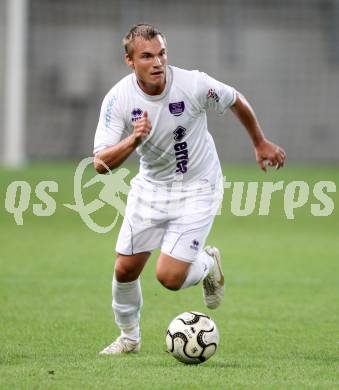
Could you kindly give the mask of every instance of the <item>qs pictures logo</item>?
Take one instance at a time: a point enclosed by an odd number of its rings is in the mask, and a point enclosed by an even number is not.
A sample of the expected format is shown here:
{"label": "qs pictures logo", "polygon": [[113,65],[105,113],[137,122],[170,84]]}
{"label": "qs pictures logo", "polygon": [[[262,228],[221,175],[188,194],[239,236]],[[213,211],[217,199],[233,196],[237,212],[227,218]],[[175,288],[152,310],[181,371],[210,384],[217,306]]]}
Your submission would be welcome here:
{"label": "qs pictures logo", "polygon": [[[302,208],[314,217],[327,217],[332,215],[335,209],[336,182],[330,181],[319,181],[311,186],[304,181],[278,182],[231,182],[220,176],[220,185],[214,185],[203,179],[199,181],[202,187],[196,187],[196,193],[190,193],[190,200],[199,198],[200,191],[207,192],[211,195],[211,205],[215,205],[212,199],[215,195],[219,205],[223,191],[231,191],[230,202],[223,202],[223,207],[219,207],[217,212],[209,211],[219,215],[229,207],[231,214],[240,217],[255,215],[264,217],[269,215],[271,210],[270,206],[272,198],[277,198],[288,221],[297,218],[295,211]],[[79,162],[74,174],[73,187],[73,203],[66,203],[61,205],[77,213],[88,228],[97,233],[105,234],[111,231],[117,223],[120,216],[124,216],[126,205],[122,195],[127,195],[131,187],[126,183],[126,179],[130,172],[127,168],[121,168],[112,172],[103,161],[99,161],[106,169],[108,173],[104,175],[97,174],[87,181],[87,167],[93,165],[93,157],[88,157]],[[24,224],[24,213],[31,207],[31,195],[34,189],[36,198],[41,201],[32,205],[32,213],[38,217],[46,217],[51,216],[56,212],[57,204],[52,194],[59,192],[59,184],[55,181],[41,181],[34,188],[26,181],[14,181],[7,186],[5,201],[5,208],[7,212],[13,215],[15,223],[20,226]],[[147,210],[144,214],[144,223],[152,219],[148,213],[158,204],[156,191],[145,189],[135,195],[140,199],[140,205],[144,204],[148,205]],[[167,194],[169,200],[177,199],[179,186],[186,193],[182,182],[173,182]],[[106,225],[98,223],[99,217],[94,213],[104,208],[112,209],[105,214],[112,217]],[[183,203],[166,202],[168,209],[161,210],[162,214],[173,213],[177,206],[184,210]],[[88,194],[92,196],[91,200],[85,201],[89,198]],[[205,208],[198,212],[206,212]]]}
{"label": "qs pictures logo", "polygon": [[[77,167],[74,176],[74,204],[63,204],[63,206],[78,213],[81,218],[88,228],[97,233],[106,233],[112,230],[118,221],[119,215],[124,216],[125,212],[125,202],[120,198],[121,194],[127,195],[130,189],[129,185],[124,181],[130,172],[127,168],[122,168],[112,173],[105,163],[101,161],[109,173],[105,175],[98,174],[88,181],[83,183],[84,175],[87,167],[93,164],[93,158],[89,157],[82,160]],[[7,211],[13,215],[17,225],[24,225],[24,213],[29,209],[32,189],[31,185],[25,181],[14,181],[8,187],[6,192],[5,207]],[[59,184],[54,181],[42,181],[35,187],[35,194],[42,203],[33,204],[32,209],[34,215],[46,217],[53,215],[56,211],[56,201],[49,193],[57,193],[59,189]],[[114,208],[113,219],[110,224],[103,226],[97,223],[92,215],[104,207]],[[83,197],[83,193],[90,187],[100,182],[102,185],[95,199],[86,204]]]}
{"label": "qs pictures logo", "polygon": [[[82,181],[85,170],[88,165],[92,165],[94,159],[90,157],[82,160],[75,171],[74,180],[74,198],[75,204],[64,204],[64,206],[79,213],[86,226],[98,233],[106,233],[113,229],[117,222],[119,215],[125,216],[125,204],[118,194],[122,193],[127,195],[130,189],[124,180],[129,173],[129,170],[122,168],[117,171],[112,173],[106,164],[101,161],[101,165],[102,163],[110,174],[104,175],[98,174],[83,185]],[[116,210],[115,217],[111,224],[107,226],[102,226],[96,223],[91,216],[91,214],[97,211],[108,204]],[[103,186],[98,195],[98,199],[96,199],[87,204],[84,203],[83,196],[83,189],[89,187],[99,182],[103,184]]]}

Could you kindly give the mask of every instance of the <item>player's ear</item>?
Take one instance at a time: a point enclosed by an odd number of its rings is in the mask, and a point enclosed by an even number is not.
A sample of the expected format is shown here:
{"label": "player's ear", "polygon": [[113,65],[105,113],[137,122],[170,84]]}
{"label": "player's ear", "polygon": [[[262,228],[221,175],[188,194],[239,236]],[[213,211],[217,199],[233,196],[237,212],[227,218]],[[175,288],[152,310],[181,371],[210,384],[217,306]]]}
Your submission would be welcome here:
{"label": "player's ear", "polygon": [[133,60],[128,53],[125,53],[125,62],[130,68],[134,69],[134,64]]}

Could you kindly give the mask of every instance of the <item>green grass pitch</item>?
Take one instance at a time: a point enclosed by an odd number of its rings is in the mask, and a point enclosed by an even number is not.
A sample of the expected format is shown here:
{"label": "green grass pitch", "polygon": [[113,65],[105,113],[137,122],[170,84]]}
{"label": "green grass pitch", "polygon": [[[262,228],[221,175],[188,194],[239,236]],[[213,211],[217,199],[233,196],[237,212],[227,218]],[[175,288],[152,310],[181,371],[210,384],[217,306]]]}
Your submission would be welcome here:
{"label": "green grass pitch", "polygon": [[[144,303],[142,314],[142,350],[138,355],[117,357],[101,357],[97,353],[117,336],[111,310],[111,280],[114,257],[114,247],[120,223],[109,234],[97,234],[87,228],[75,212],[63,207],[62,203],[73,203],[73,175],[76,164],[68,163],[32,165],[20,171],[0,169],[0,389],[101,389],[301,389],[306,388],[339,389],[339,188],[331,196],[336,207],[330,217],[313,217],[309,206],[316,201],[311,190],[308,204],[295,211],[295,220],[287,220],[283,208],[283,194],[273,194],[271,215],[265,217],[254,214],[247,217],[235,217],[230,210],[231,189],[225,192],[222,215],[217,217],[208,241],[221,249],[226,280],[228,285],[222,308],[211,312],[203,306],[201,286],[178,292],[167,291],[155,280],[155,261],[157,253],[153,254],[142,276]],[[187,366],[178,362],[165,352],[165,330],[172,317],[186,310],[197,310],[211,315],[219,329],[221,337],[220,347],[213,358],[200,366]],[[339,181],[338,167],[286,167],[280,171],[271,170],[265,175],[253,164],[249,166],[224,166],[224,173],[230,181],[280,181],[305,180],[311,187],[319,180]],[[24,226],[17,226],[12,215],[5,210],[5,194],[9,183],[15,180],[25,180],[33,187],[29,210],[23,214]],[[32,212],[32,203],[39,203],[33,189],[40,180],[56,180],[59,185],[59,192],[51,195],[57,200],[56,214],[49,217],[36,217]],[[95,218],[103,223],[111,222],[113,209],[106,205]],[[100,184],[89,189],[88,198],[94,197],[100,189]]]}

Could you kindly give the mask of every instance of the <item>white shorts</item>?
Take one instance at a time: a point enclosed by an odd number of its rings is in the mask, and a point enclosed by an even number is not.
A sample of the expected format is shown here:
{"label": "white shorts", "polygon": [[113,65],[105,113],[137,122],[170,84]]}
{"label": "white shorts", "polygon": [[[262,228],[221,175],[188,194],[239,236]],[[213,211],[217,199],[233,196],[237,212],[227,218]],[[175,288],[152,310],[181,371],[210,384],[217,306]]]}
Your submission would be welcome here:
{"label": "white shorts", "polygon": [[160,247],[162,252],[182,261],[194,262],[198,254],[202,250],[213,223],[214,217],[218,213],[223,194],[222,177],[219,172],[216,184],[212,185],[206,181],[189,186],[182,187],[180,182],[166,186],[158,186],[143,179],[137,175],[131,182],[131,188],[128,197],[125,215],[118,238],[116,246],[117,253],[128,255],[151,251]]}

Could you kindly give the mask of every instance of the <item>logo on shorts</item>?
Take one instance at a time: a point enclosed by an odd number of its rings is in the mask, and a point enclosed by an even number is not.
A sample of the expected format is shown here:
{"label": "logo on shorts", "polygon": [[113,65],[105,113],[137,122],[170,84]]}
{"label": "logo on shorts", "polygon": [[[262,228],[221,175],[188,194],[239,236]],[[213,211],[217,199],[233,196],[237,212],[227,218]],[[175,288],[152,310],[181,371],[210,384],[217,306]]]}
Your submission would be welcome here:
{"label": "logo on shorts", "polygon": [[190,248],[197,251],[199,248],[199,241],[194,239],[192,242],[192,245],[191,243]]}
{"label": "logo on shorts", "polygon": [[169,103],[169,111],[175,116],[180,116],[184,112],[185,106],[184,101],[179,101],[181,102]]}
{"label": "logo on shorts", "polygon": [[143,111],[139,108],[134,108],[131,113],[132,117],[132,122],[134,122],[138,120],[142,117]]}

